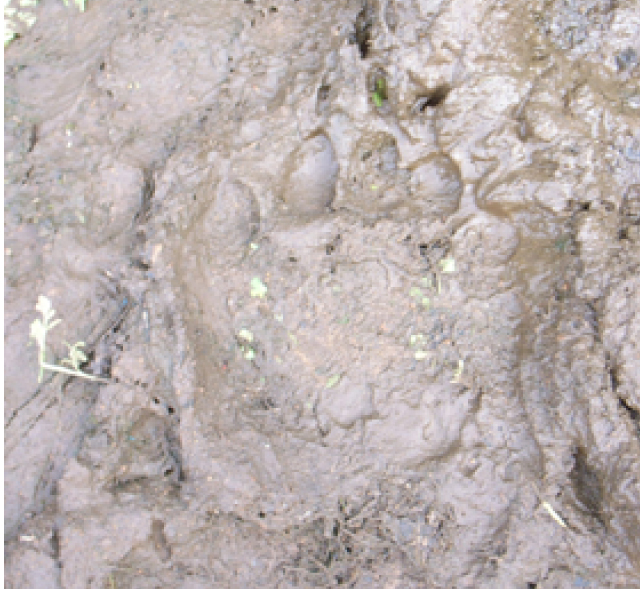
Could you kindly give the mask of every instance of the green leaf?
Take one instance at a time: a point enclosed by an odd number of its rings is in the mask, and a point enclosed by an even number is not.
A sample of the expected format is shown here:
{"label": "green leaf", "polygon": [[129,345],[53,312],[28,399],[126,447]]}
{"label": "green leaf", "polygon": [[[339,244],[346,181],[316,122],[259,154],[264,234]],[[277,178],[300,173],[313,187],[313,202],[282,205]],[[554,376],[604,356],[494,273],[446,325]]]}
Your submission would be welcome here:
{"label": "green leaf", "polygon": [[35,340],[37,344],[40,348],[43,348],[47,330],[44,325],[40,319],[35,319],[30,326],[30,338]]}
{"label": "green leaf", "polygon": [[248,330],[243,328],[244,329],[240,329],[238,333],[238,337],[250,343],[253,342],[254,337],[251,331]]}
{"label": "green leaf", "polygon": [[443,273],[451,273],[455,272],[456,268],[455,261],[454,259],[449,257],[450,258],[443,258],[439,263],[441,267]]}
{"label": "green leaf", "polygon": [[80,365],[87,361],[87,357],[81,348],[85,346],[85,342],[76,342],[73,346],[65,342],[65,345],[69,348],[68,358],[62,360],[62,364],[66,364],[72,366],[76,371],[80,371]]}
{"label": "green leaf", "polygon": [[335,374],[337,375],[330,376],[325,385],[325,388],[329,389],[333,387],[339,383],[341,379],[341,375],[339,374]]}
{"label": "green leaf", "polygon": [[251,297],[263,298],[267,295],[268,290],[267,286],[263,283],[259,277],[253,277],[251,280]]}
{"label": "green leaf", "polygon": [[464,369],[464,361],[461,359],[458,360],[458,365],[454,372],[453,377],[453,379],[449,382],[454,383],[459,383]]}
{"label": "green leaf", "polygon": [[429,276],[421,278],[421,283],[427,288],[432,288],[433,286],[433,280],[431,276]]}
{"label": "green leaf", "polygon": [[40,295],[38,298],[38,301],[36,305],[36,311],[39,311],[46,319],[51,309],[52,305],[50,300],[44,295]]}
{"label": "green leaf", "polygon": [[382,106],[383,102],[383,98],[379,95],[377,91],[372,94],[372,99],[376,107],[380,108]]}
{"label": "green leaf", "polygon": [[[86,7],[86,0],[74,0],[74,3],[81,12],[84,12]],[[63,0],[66,7],[70,6],[69,5],[69,0]]]}

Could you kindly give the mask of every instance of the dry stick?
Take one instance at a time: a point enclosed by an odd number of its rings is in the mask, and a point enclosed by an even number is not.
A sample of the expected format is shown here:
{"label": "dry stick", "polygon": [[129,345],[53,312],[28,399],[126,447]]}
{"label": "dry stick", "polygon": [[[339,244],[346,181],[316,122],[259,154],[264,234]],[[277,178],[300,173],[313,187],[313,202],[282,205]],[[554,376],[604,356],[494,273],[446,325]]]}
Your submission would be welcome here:
{"label": "dry stick", "polygon": [[50,371],[63,373],[69,375],[87,379],[93,381],[99,382],[104,384],[108,384],[111,382],[110,380],[80,371],[69,369],[61,366],[49,364],[45,362],[41,362],[41,369],[44,370],[50,370]]}

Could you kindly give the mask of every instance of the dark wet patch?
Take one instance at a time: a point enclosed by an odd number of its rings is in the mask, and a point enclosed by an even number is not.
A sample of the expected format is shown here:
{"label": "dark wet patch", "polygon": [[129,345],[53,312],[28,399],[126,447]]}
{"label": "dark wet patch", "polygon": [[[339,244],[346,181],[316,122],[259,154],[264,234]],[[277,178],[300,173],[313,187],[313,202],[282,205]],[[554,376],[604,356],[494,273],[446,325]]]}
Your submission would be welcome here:
{"label": "dark wet patch", "polygon": [[371,44],[372,31],[375,21],[375,7],[367,0],[365,0],[364,5],[358,14],[355,21],[353,40],[358,46],[361,59],[368,58]]}
{"label": "dark wet patch", "polygon": [[578,445],[573,454],[574,464],[570,474],[570,479],[577,499],[581,508],[603,524],[603,506],[604,494],[602,481],[598,472],[588,463],[587,452],[584,447]]}
{"label": "dark wet patch", "polygon": [[443,104],[451,91],[451,87],[447,84],[438,86],[423,96],[419,97],[415,103],[413,109],[414,112],[423,112],[428,108],[435,108]]}
{"label": "dark wet patch", "polygon": [[622,397],[618,397],[619,405],[626,413],[634,426],[635,432],[640,440],[640,409],[633,407],[626,399]]}

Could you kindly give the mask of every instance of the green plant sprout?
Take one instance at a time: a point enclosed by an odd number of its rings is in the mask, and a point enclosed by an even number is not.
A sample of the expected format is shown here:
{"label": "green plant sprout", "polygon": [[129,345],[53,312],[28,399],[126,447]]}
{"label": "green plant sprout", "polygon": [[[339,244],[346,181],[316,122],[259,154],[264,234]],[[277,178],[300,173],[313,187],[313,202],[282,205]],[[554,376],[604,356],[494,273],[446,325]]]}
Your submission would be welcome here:
{"label": "green plant sprout", "polygon": [[263,283],[259,277],[252,277],[250,285],[251,289],[250,293],[251,297],[258,298],[264,298],[267,294],[268,290],[267,286]]}
{"label": "green plant sprout", "polygon": [[[19,0],[19,2],[13,2],[14,6],[11,6],[12,0],[4,0],[4,43],[5,49],[19,34],[20,30],[26,26],[27,29],[32,28],[38,18],[35,12],[40,0]],[[87,0],[71,0],[73,5],[75,5],[80,12],[85,12],[86,8]],[[63,0],[64,5],[69,7],[70,0]]]}
{"label": "green plant sprout", "polygon": [[39,348],[39,368],[38,383],[42,382],[45,370],[61,373],[103,383],[109,383],[109,380],[85,372],[80,369],[81,364],[87,361],[87,357],[81,348],[85,346],[85,342],[77,342],[72,345],[65,342],[69,350],[68,357],[62,360],[62,364],[66,364],[72,368],[47,363],[46,358],[46,337],[49,331],[60,323],[62,319],[53,319],[55,313],[50,300],[41,294],[35,308],[43,316],[34,320],[30,326],[30,339],[34,339]]}
{"label": "green plant sprout", "polygon": [[244,328],[239,330],[238,335],[238,339],[241,340],[240,349],[244,356],[248,360],[253,360],[255,356],[255,351],[249,344],[254,341],[254,337],[251,331]]}
{"label": "green plant sprout", "polygon": [[[74,4],[76,5],[80,12],[84,12],[86,8],[86,0],[74,0]],[[68,7],[69,5],[69,0],[63,0],[64,4]]]}
{"label": "green plant sprout", "polygon": [[372,99],[376,107],[380,108],[383,104],[383,102],[387,99],[386,82],[384,78],[378,78],[376,81],[376,86],[375,90],[372,95]]}
{"label": "green plant sprout", "polygon": [[458,362],[456,369],[454,371],[452,380],[450,382],[453,384],[460,383],[461,381],[462,374],[464,369],[464,361],[461,359],[459,359]]}

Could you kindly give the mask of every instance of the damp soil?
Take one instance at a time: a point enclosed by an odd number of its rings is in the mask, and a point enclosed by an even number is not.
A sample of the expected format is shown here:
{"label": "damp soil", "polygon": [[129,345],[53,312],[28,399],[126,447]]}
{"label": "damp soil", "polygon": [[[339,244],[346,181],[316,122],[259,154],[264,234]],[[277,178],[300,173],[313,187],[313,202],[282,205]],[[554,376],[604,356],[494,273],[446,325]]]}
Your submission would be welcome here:
{"label": "damp soil", "polygon": [[[9,588],[183,588],[240,587],[565,588],[640,587],[640,9],[635,1],[301,0],[188,1],[104,0],[89,2],[83,14],[55,0],[45,0],[34,8],[37,20],[5,49],[5,583]],[[98,383],[48,372],[39,384],[37,350],[27,344],[38,295],[48,296],[62,322],[48,335],[48,360],[59,364],[67,353],[64,342],[85,342],[88,359],[82,368],[109,381]]]}

